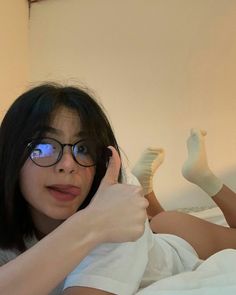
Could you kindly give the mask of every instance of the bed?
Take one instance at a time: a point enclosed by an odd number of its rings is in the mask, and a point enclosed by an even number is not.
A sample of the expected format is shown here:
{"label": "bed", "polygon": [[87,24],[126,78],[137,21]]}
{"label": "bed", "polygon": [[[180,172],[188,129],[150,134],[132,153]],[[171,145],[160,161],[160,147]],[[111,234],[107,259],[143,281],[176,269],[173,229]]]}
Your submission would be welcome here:
{"label": "bed", "polygon": [[[182,273],[171,277],[166,278],[154,283],[138,292],[137,295],[220,295],[224,294],[231,295],[236,295],[236,250],[232,249],[228,249],[217,253],[209,258],[200,265],[195,271]],[[227,226],[227,224],[221,211],[218,207],[204,208],[197,207],[193,208],[188,208],[179,210],[207,220],[220,225]]]}
{"label": "bed", "polygon": [[224,226],[228,226],[226,221],[223,215],[221,210],[216,206],[211,206],[207,207],[194,207],[190,208],[178,209],[178,211],[185,212],[189,214],[193,215],[206,220],[210,222]]}

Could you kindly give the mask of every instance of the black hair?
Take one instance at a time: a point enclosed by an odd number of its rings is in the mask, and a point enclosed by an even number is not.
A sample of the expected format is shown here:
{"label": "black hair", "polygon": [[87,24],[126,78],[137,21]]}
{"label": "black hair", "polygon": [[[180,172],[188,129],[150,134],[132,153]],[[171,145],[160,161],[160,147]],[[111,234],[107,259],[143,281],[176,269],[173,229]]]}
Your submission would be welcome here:
{"label": "black hair", "polygon": [[92,186],[88,195],[83,203],[78,210],[84,208],[88,205],[96,191],[105,173],[106,169],[107,159],[104,159],[104,152],[107,146],[112,145],[119,151],[118,145],[110,124],[102,108],[92,96],[86,91],[74,86],[63,86],[59,84],[51,83],[37,86],[27,91],[17,98],[11,106],[3,119],[0,129],[0,247],[4,249],[11,249],[15,248],[21,251],[26,250],[25,243],[25,239],[32,236],[36,231],[27,203],[21,193],[19,183],[19,177],[20,171],[26,160],[29,156],[29,151],[27,151],[27,145],[32,138],[43,136],[46,128],[50,125],[50,121],[53,113],[58,108],[63,106],[77,111],[83,129],[94,141],[98,158],[95,175]]}

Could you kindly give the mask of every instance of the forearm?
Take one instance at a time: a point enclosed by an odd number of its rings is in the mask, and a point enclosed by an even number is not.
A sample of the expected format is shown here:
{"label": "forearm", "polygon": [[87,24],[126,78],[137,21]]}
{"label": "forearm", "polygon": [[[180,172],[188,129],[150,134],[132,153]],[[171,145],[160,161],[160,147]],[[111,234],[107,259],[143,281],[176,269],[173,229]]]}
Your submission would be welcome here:
{"label": "forearm", "polygon": [[[90,224],[88,223],[89,217],[87,213],[82,211],[66,221],[53,232],[43,239],[30,249],[5,265],[0,268],[0,293],[6,295],[46,295],[60,283],[70,271],[72,271],[77,264],[98,244],[98,240],[96,234],[93,234],[89,229]],[[75,226],[74,218],[77,218],[76,225],[80,224],[84,225],[81,227]]]}

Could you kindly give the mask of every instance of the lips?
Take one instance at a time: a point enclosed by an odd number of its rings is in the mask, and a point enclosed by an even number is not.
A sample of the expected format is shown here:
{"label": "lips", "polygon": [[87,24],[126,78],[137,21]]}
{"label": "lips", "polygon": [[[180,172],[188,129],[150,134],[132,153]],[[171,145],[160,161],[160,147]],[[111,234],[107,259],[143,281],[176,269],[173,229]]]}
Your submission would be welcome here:
{"label": "lips", "polygon": [[47,188],[52,196],[58,200],[61,201],[70,201],[74,199],[79,196],[81,192],[80,188],[74,186],[68,185],[53,185],[51,186],[47,186]]}

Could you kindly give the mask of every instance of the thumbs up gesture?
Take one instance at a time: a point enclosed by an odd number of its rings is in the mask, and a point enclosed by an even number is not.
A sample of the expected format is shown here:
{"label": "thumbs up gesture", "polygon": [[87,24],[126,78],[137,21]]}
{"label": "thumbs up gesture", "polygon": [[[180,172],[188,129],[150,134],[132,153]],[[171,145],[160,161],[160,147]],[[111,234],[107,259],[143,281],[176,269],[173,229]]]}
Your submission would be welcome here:
{"label": "thumbs up gesture", "polygon": [[119,155],[114,147],[109,147],[112,152],[106,173],[91,203],[87,208],[91,212],[91,216],[95,221],[95,227],[100,236],[101,242],[122,242],[133,241],[139,238],[144,233],[145,223],[147,217],[146,213],[146,209],[148,206],[148,201],[144,198],[142,188],[136,185],[122,184],[118,183],[118,179],[121,163]]}

